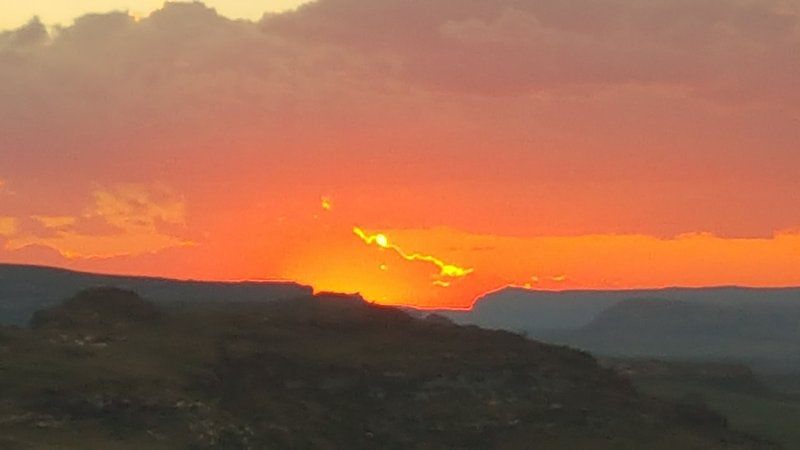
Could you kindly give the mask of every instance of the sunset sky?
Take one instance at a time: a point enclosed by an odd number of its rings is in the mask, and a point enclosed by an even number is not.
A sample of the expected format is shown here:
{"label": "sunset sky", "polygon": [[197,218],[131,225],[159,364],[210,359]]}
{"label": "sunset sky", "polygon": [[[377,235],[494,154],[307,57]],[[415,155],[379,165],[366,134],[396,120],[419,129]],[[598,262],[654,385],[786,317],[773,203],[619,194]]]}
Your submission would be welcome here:
{"label": "sunset sky", "polygon": [[176,3],[131,0],[70,2],[51,0],[0,5],[0,151],[0,262],[42,264],[90,271],[215,280],[290,279],[324,290],[359,292],[378,303],[467,307],[481,294],[508,285],[547,289],[733,285],[800,286],[800,2],[776,0],[435,0],[321,0],[300,6],[301,1],[255,0]]}

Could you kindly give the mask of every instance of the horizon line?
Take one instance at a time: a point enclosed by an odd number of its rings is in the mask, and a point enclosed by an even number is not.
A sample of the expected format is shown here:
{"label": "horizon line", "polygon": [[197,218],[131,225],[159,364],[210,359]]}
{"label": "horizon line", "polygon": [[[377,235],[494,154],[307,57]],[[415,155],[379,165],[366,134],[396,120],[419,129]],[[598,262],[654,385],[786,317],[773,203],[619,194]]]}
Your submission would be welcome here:
{"label": "horizon line", "polygon": [[[472,311],[477,303],[483,298],[496,293],[507,290],[519,290],[531,293],[561,294],[574,293],[609,293],[648,291],[688,290],[720,290],[727,289],[750,290],[800,290],[800,285],[773,286],[763,287],[758,286],[734,285],[682,286],[674,285],[651,287],[609,288],[536,289],[514,284],[509,284],[487,291],[475,297],[468,307],[442,306],[424,306],[401,303],[385,304],[362,297],[366,303],[425,311]],[[234,285],[239,284],[291,284],[302,287],[309,287],[314,295],[325,293],[362,296],[360,292],[333,292],[326,290],[319,290],[312,285],[299,282],[295,280],[277,278],[207,279],[185,278],[112,272],[96,272],[72,269],[60,266],[25,263],[0,262],[0,266],[32,268],[54,270],[76,274],[85,275],[167,281],[189,283],[213,283]]]}

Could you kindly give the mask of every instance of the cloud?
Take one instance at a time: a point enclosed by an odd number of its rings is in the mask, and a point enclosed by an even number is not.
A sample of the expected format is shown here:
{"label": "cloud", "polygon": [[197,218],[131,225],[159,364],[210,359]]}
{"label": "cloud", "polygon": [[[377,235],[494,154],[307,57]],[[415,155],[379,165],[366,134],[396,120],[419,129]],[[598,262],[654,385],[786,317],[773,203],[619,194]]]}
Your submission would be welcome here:
{"label": "cloud", "polygon": [[39,222],[42,226],[48,229],[62,229],[74,225],[76,221],[76,217],[66,216],[32,216],[32,218]]}
{"label": "cloud", "polygon": [[0,217],[0,237],[10,237],[15,235],[17,231],[17,219],[10,217]]}
{"label": "cloud", "polygon": [[94,201],[94,206],[87,211],[86,217],[101,217],[110,225],[126,230],[134,230],[157,231],[160,223],[179,225],[185,225],[185,206],[182,200],[168,188],[162,185],[143,186],[134,184],[125,184],[115,186],[109,189],[98,189],[93,193]]}
{"label": "cloud", "polygon": [[15,30],[0,32],[0,50],[5,49],[23,48],[35,45],[41,45],[48,41],[49,35],[45,25],[40,21],[38,17],[34,17],[25,25]]}
{"label": "cloud", "polygon": [[[447,226],[476,233],[505,235],[635,233],[664,236],[705,229],[726,236],[769,236],[775,230],[797,226],[796,206],[800,97],[795,85],[800,76],[798,6],[781,0],[581,0],[570,2],[527,0],[409,2],[405,0],[320,0],[291,12],[265,15],[261,21],[231,20],[198,3],[170,4],[137,21],[123,13],[86,15],[69,26],[48,29],[38,20],[0,35],[0,167],[18,195],[2,197],[2,214],[17,220],[26,242],[42,242],[74,257],[151,252],[201,240],[235,236],[269,242],[292,238],[262,225],[273,217],[290,217],[303,196],[336,195],[336,213],[382,229]],[[33,223],[32,217],[73,217],[74,224]],[[153,186],[152,180],[167,180],[180,195]],[[253,250],[253,260],[275,255]]]}
{"label": "cloud", "polygon": [[[266,16],[261,24],[266,32],[319,44],[336,44],[388,61],[386,73],[441,89],[497,94],[542,90],[581,85],[605,87],[630,83],[694,88],[706,92],[717,90],[776,100],[777,89],[789,88],[800,71],[795,49],[800,41],[797,6],[783,1],[659,0],[653,1],[621,0],[558,2],[543,0],[501,0],[488,3],[447,0],[423,6],[401,0],[363,2],[356,0],[322,0],[286,14]],[[780,86],[758,84],[768,78]]]}
{"label": "cloud", "polygon": [[93,204],[78,216],[35,216],[25,219],[25,224],[4,234],[11,237],[6,245],[13,251],[29,247],[48,247],[71,259],[104,258],[155,253],[174,247],[193,246],[191,241],[172,232],[185,226],[185,206],[183,200],[168,188],[162,185],[147,185],[125,184],[105,188],[98,188],[93,193]]}
{"label": "cloud", "polygon": [[[474,269],[461,267],[453,264],[447,263],[437,257],[416,252],[410,253],[404,250],[392,241],[384,234],[380,233],[376,234],[368,234],[358,227],[353,227],[353,233],[367,245],[374,245],[383,250],[391,250],[406,261],[415,262],[422,262],[430,264],[434,266],[438,269],[438,275],[439,279],[434,281],[434,285],[441,287],[449,287],[453,279],[462,278],[467,276],[474,272]],[[380,270],[385,270],[382,265]]]}
{"label": "cloud", "polygon": [[604,90],[632,85],[674,89],[708,97],[734,97],[758,101],[777,101],[797,107],[799,98],[793,83],[800,74],[798,8],[780,0],[751,1],[619,0],[556,2],[545,0],[500,0],[486,3],[445,0],[423,7],[404,0],[321,0],[288,12],[267,15],[258,23],[228,20],[200,3],[169,3],[140,22],[122,13],[83,16],[73,26],[57,28],[51,35],[37,19],[0,37],[0,76],[4,98],[2,116],[11,127],[63,126],[65,132],[91,118],[95,129],[113,129],[118,137],[131,138],[132,131],[118,121],[133,117],[136,130],[159,134],[171,127],[189,127],[202,122],[210,131],[240,119],[243,126],[288,117],[334,120],[334,113],[373,108],[390,93],[409,95],[409,89],[477,94],[508,95],[576,89]]}

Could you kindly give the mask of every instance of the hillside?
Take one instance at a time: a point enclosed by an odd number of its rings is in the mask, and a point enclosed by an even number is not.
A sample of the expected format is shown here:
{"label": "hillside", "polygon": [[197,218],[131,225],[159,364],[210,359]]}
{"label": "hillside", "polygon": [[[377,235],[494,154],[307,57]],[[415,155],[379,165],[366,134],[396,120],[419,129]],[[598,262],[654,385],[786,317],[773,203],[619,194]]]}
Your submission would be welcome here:
{"label": "hillside", "polygon": [[675,361],[670,362],[647,359],[603,359],[602,364],[613,369],[631,379],[639,391],[657,397],[689,404],[696,403],[703,404],[726,417],[732,428],[765,437],[790,449],[798,448],[800,441],[800,395],[797,376],[760,376],[755,374],[746,366],[739,364]]}
{"label": "hillside", "polygon": [[725,427],[725,420],[700,405],[676,404],[642,397],[624,379],[585,353],[531,341],[512,333],[451,325],[440,317],[429,320],[414,319],[399,310],[373,306],[356,297],[326,295],[263,303],[186,303],[158,307],[125,290],[107,289],[84,292],[59,306],[37,314],[33,329],[0,328],[0,385],[5,398],[0,404],[0,448],[18,449],[331,448],[542,448],[554,449],[769,448],[765,443],[738,435]]}
{"label": "hillside", "polygon": [[244,302],[286,299],[311,295],[312,288],[288,282],[248,282],[236,283],[181,281],[157,278],[104,275],[84,273],[46,267],[0,264],[0,324],[25,325],[35,311],[59,303],[67,296],[82,289],[101,286],[120,286],[136,291],[144,297],[158,303],[166,303],[182,301],[186,299],[197,302],[216,302],[234,299]]}
{"label": "hillside", "polygon": [[786,304],[768,303],[747,305],[738,303],[675,301],[647,299],[623,301],[601,312],[593,321],[577,330],[553,337],[554,340],[604,355],[657,357],[670,359],[729,360],[744,362],[763,370],[777,371],[800,370],[800,303]]}

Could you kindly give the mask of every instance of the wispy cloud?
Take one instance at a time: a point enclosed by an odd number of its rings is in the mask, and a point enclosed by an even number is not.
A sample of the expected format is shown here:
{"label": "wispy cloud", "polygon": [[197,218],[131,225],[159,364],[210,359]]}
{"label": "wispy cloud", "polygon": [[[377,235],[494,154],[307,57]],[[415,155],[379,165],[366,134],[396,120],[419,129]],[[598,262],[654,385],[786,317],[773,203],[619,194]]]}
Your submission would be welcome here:
{"label": "wispy cloud", "polygon": [[15,235],[17,231],[17,219],[12,217],[0,217],[0,237],[4,237],[8,238]]}
{"label": "wispy cloud", "polygon": [[12,250],[30,246],[43,246],[52,248],[66,257],[74,259],[87,258],[105,258],[124,255],[128,256],[161,251],[169,248],[193,245],[192,241],[172,234],[172,227],[185,227],[185,205],[183,200],[167,187],[160,185],[123,184],[97,189],[93,193],[93,204],[81,214],[73,216],[32,216],[34,220],[49,232],[43,235],[26,229],[14,229],[15,235],[7,244]]}
{"label": "wispy cloud", "polygon": [[363,242],[369,245],[375,245],[380,248],[391,250],[407,261],[418,261],[432,264],[439,269],[438,275],[440,279],[434,281],[433,284],[440,287],[449,287],[453,279],[461,278],[473,273],[475,269],[462,267],[448,263],[434,256],[416,252],[410,253],[404,250],[396,244],[390,241],[386,235],[381,233],[375,234],[368,234],[356,226],[353,231]]}

